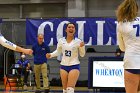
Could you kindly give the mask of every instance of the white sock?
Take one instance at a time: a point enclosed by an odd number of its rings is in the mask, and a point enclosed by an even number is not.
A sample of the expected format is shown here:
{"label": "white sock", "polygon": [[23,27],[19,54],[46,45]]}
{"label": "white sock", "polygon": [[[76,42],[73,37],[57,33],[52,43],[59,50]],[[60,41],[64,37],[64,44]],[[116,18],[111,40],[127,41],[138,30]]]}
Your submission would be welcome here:
{"label": "white sock", "polygon": [[67,90],[63,89],[63,93],[67,93]]}
{"label": "white sock", "polygon": [[74,88],[70,87],[67,87],[67,93],[74,93]]}

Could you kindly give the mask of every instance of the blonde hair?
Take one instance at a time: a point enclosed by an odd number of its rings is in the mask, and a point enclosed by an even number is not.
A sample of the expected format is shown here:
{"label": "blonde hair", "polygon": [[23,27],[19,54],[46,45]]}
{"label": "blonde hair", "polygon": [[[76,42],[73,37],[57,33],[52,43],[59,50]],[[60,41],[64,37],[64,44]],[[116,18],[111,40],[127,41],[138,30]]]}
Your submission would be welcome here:
{"label": "blonde hair", "polygon": [[138,13],[138,6],[136,1],[134,0],[124,0],[119,6],[117,10],[117,18],[118,22],[129,21],[129,22],[133,21],[136,17]]}

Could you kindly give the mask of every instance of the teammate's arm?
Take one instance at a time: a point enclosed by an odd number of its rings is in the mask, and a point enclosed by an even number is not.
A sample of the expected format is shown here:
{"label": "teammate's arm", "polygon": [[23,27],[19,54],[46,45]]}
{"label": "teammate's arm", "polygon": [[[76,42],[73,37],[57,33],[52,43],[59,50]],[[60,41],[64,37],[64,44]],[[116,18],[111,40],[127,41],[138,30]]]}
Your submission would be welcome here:
{"label": "teammate's arm", "polygon": [[120,51],[125,51],[125,46],[124,42],[121,31],[122,31],[122,29],[120,25],[118,25],[117,30],[117,40],[118,38],[119,48],[122,50]]}
{"label": "teammate's arm", "polygon": [[17,46],[16,47],[15,51],[22,52],[29,55],[32,55],[33,51],[31,49],[27,49]]}
{"label": "teammate's arm", "polygon": [[18,46],[14,44],[7,40],[1,35],[0,38],[0,44],[5,47],[15,51],[22,52],[26,54],[30,54],[31,55],[32,54],[32,50],[30,49],[26,49]]}

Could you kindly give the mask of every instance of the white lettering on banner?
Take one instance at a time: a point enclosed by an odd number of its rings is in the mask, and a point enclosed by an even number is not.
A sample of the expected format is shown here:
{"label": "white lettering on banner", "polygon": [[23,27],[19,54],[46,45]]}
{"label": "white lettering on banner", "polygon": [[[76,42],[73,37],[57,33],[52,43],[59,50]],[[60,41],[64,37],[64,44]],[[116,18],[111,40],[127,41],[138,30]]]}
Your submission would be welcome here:
{"label": "white lettering on banner", "polygon": [[88,43],[85,42],[85,45],[92,45],[92,37],[88,37],[90,38]]}
{"label": "white lettering on banner", "polygon": [[[53,32],[53,23],[48,21],[43,22],[39,27],[38,30],[38,34],[43,34],[44,36],[44,29],[46,25],[49,25],[52,32]],[[51,38],[51,40],[49,44],[49,45],[53,45],[53,38]]]}
{"label": "white lettering on banner", "polygon": [[48,21],[45,21],[47,22],[43,22],[39,27],[38,30],[38,34],[43,34],[44,36],[44,29],[46,25],[49,25],[51,29],[52,32],[53,30],[53,23]]}
{"label": "white lettering on banner", "polygon": [[[108,43],[106,45],[111,45],[111,39],[112,39],[112,37],[109,37],[109,40]],[[114,22],[116,23],[116,31],[117,31],[117,25],[118,25],[118,22],[117,21]],[[117,36],[117,33],[116,33],[116,36]],[[118,41],[117,42],[118,42]],[[118,44],[118,43],[117,43]]]}
{"label": "white lettering on banner", "polygon": [[105,21],[96,21],[97,25],[97,45],[103,45],[103,28]]}
{"label": "white lettering on banner", "polygon": [[[115,21],[116,27],[116,35],[117,37],[117,33],[118,23],[119,22]],[[117,44],[115,45],[118,45],[119,44],[117,39]]]}
{"label": "white lettering on banner", "polygon": [[62,21],[58,26],[57,30],[56,34],[57,32],[56,36],[57,34],[56,38],[57,36],[57,41],[61,38],[63,37],[63,30],[64,24],[66,24],[70,22],[68,21]]}
{"label": "white lettering on banner", "polygon": [[111,37],[109,37],[108,43],[105,45],[111,45]]}
{"label": "white lettering on banner", "polygon": [[[104,29],[105,21],[96,21],[97,27],[97,39],[95,39],[95,37],[90,35],[89,37],[85,36],[87,37],[84,37],[85,32],[84,29],[85,31],[86,21],[76,21],[76,23],[78,26],[78,38],[79,38],[84,41],[85,39],[85,38],[90,40],[88,41],[86,41],[85,44],[88,45],[92,45],[93,41],[93,38],[98,41],[94,41],[97,42],[97,45],[103,45],[104,43],[104,36],[103,38],[104,34]],[[65,21],[61,21],[58,25],[56,31],[56,36],[57,41],[64,36],[63,33],[64,30],[65,32],[64,27],[64,25],[70,22],[66,20]],[[46,25],[48,25],[50,27],[50,31],[53,32],[54,30],[54,23],[52,22],[47,21],[43,22],[39,27],[38,30],[38,34],[44,34],[44,30]],[[111,40],[113,40],[113,37],[111,36],[107,37],[106,36],[107,41],[106,45],[111,45]],[[55,37],[51,37],[51,39],[49,45],[53,45],[54,43],[54,39]],[[117,20],[116,22],[115,20],[115,25],[116,23],[118,27],[118,25]],[[118,42],[117,43],[118,45]]]}
{"label": "white lettering on banner", "polygon": [[85,21],[79,21],[75,22],[78,24],[78,38],[79,38],[84,41],[84,24],[87,22]]}

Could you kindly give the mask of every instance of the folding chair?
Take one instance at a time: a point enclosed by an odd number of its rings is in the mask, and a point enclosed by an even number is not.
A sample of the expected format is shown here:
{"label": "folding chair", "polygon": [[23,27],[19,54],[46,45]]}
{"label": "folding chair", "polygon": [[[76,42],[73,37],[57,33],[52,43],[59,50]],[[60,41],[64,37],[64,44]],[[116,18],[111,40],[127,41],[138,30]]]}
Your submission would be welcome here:
{"label": "folding chair", "polygon": [[22,87],[23,90],[23,81],[20,75],[14,74],[8,74],[6,75],[6,79],[5,90],[7,86],[7,84],[8,84],[10,88],[11,91],[12,83],[16,84],[15,88],[16,87],[18,87],[19,90],[19,87]]}
{"label": "folding chair", "polygon": [[12,69],[18,70],[17,69],[19,68],[15,68],[15,64],[14,63],[8,71],[8,75],[7,73],[6,76],[6,77],[5,90],[8,83],[9,86],[11,91],[11,89],[13,82],[16,86],[14,87],[18,87],[19,90],[19,87],[22,87],[23,90],[23,80],[20,74],[19,73],[15,73],[13,74],[9,73]]}

